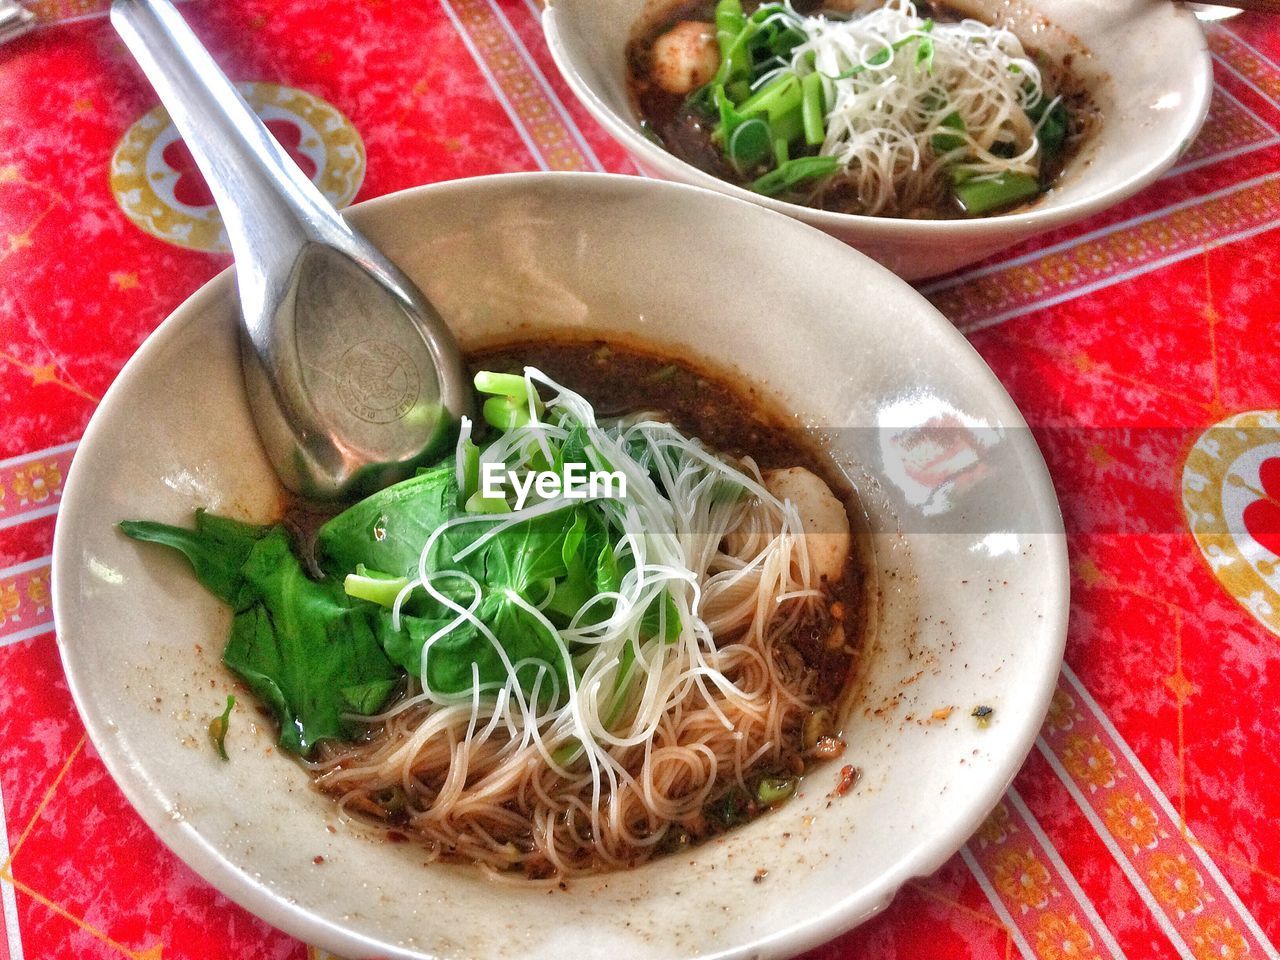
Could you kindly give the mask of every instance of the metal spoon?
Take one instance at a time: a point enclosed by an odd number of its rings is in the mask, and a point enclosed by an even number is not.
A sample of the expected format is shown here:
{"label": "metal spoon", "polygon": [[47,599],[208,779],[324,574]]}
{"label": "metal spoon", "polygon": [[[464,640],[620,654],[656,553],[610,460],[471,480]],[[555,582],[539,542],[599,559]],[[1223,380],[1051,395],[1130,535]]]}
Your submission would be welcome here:
{"label": "metal spoon", "polygon": [[443,320],[411,281],[341,217],[267,130],[168,0],[114,0],[110,20],[155,89],[209,185],[223,219],[236,264],[242,321],[241,354],[249,402],[266,450],[284,486],[311,500],[341,500],[368,493],[403,477],[441,451],[459,417],[470,410],[471,391],[457,344]]}

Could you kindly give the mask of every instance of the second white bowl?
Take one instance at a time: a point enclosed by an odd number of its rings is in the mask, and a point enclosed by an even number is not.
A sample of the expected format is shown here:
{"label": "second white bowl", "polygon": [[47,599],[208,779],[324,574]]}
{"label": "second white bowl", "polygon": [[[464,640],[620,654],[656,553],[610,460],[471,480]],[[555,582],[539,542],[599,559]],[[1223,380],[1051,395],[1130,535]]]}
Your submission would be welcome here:
{"label": "second white bowl", "polygon": [[[626,48],[636,22],[671,0],[548,0],[542,19],[550,50],[568,84],[592,115],[628,151],[641,170],[653,176],[708,187],[786,213],[855,246],[908,280],[944,273],[985,258],[1028,237],[1080,219],[1119,202],[1156,180],[1189,146],[1205,120],[1213,87],[1211,60],[1197,20],[1189,10],[1165,0],[1026,0],[1012,4],[1016,23],[1035,24],[1034,45],[1055,59],[1073,53],[1072,70],[1088,83],[1104,120],[1053,189],[1033,206],[1012,213],[976,220],[913,220],[832,213],[761,196],[710,175],[682,161],[645,136],[628,93]],[[966,14],[992,22],[1011,9],[1010,0],[963,0],[949,5]]]}

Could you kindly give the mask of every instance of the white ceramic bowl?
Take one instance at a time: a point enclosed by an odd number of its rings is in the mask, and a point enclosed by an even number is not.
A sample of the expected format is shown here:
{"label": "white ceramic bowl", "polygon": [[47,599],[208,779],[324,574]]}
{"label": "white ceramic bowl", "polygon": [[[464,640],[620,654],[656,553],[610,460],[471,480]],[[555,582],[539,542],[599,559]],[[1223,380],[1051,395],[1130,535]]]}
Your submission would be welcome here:
{"label": "white ceramic bowl", "polygon": [[916,279],[944,273],[979,260],[1031,236],[1091,215],[1139,191],[1170,167],[1195,138],[1207,113],[1214,82],[1209,52],[1195,16],[1182,5],[1160,0],[955,0],[949,6],[990,22],[1013,9],[1016,23],[1038,23],[1034,44],[1055,59],[1074,52],[1072,69],[1087,81],[1104,118],[1099,131],[1089,139],[1052,191],[1028,209],[976,220],[929,221],[868,217],[822,211],[762,196],[709,175],[675,157],[643,134],[627,89],[625,50],[636,22],[670,6],[673,0],[548,0],[542,18],[550,50],[567,83],[592,115],[627,150],[641,170],[653,176],[714,189],[786,213],[851,244],[905,278]]}
{"label": "white ceramic bowl", "polygon": [[[113,524],[127,517],[186,523],[197,506],[260,521],[278,516],[282,495],[254,432],[241,383],[232,278],[224,273],[195,294],[149,338],[112,386],[84,436],[69,477],[54,545],[54,605],[64,666],[90,737],[122,790],[163,841],[213,885],[272,924],[346,957],[564,960],[785,956],[834,936],[885,906],[905,880],[934,871],[975,830],[1017,771],[1043,718],[1061,661],[1067,608],[1066,556],[1057,505],[1042,459],[1015,407],[981,359],[947,321],[904,283],[848,247],[783,216],[708,191],[628,177],[534,174],[466,180],[408,191],[354,207],[350,217],[422,286],[465,343],[554,334],[640,338],[681,356],[708,357],[829,433],[829,446],[859,488],[868,515],[879,611],[858,704],[845,723],[849,761],[865,772],[854,792],[827,805],[837,767],[817,771],[792,802],[717,842],[631,871],[572,882],[564,893],[490,882],[468,866],[425,865],[411,844],[391,845],[338,822],[332,802],[313,791],[303,770],[273,748],[274,733],[248,705],[233,714],[225,764],[209,748],[205,727],[234,683],[219,661],[230,613],[198,586],[179,557],[123,538]],[[981,730],[969,713],[978,703],[995,707],[994,723]],[[956,708],[945,721],[928,718],[945,705]]]}

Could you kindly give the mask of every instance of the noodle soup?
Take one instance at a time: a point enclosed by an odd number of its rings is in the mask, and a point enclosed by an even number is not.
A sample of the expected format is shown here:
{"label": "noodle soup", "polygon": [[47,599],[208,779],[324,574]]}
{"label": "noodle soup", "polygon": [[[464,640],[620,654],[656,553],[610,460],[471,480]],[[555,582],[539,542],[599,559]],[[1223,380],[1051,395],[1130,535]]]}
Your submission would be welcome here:
{"label": "noodle soup", "polygon": [[707,173],[765,196],[839,213],[923,219],[986,217],[1024,207],[1050,190],[1098,120],[1096,108],[1066,62],[1053,62],[1022,43],[1014,27],[964,19],[943,5],[902,0],[862,4],[688,0],[642,20],[628,49],[628,78],[633,102],[647,134],[674,155]]}
{"label": "noodle soup", "polygon": [[[320,788],[347,812],[384,828],[389,839],[419,842],[430,857],[469,861],[500,874],[549,880],[632,865],[703,841],[788,801],[813,765],[838,760],[846,749],[836,722],[862,640],[864,574],[853,549],[848,485],[805,435],[751,393],[688,364],[613,343],[520,343],[471,356],[486,423],[464,424],[455,452],[446,461],[320,522],[309,549],[283,525],[256,528],[198,513],[195,531],[142,522],[125,523],[125,533],[182,550],[203,583],[237,609],[224,661],[280,724],[280,746],[300,758]],[[584,500],[485,492],[476,480],[485,464],[501,463],[515,481],[581,463],[621,474],[627,489]],[[851,786],[857,773],[849,763],[840,781]]]}

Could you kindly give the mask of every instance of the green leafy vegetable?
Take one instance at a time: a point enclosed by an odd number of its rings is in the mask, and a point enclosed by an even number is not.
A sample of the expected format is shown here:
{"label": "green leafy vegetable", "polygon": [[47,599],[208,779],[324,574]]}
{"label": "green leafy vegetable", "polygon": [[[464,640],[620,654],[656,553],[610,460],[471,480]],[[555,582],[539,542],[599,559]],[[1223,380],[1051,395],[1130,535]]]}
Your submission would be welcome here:
{"label": "green leafy vegetable", "polygon": [[801,83],[796,74],[787,71],[764,86],[738,107],[740,113],[744,116],[760,113],[767,114],[771,120],[778,120],[800,107],[801,101]]}
{"label": "green leafy vegetable", "polygon": [[802,119],[806,143],[812,146],[819,146],[824,142],[825,136],[824,114],[825,106],[821,74],[813,73],[805,76],[801,82],[802,96]]}
{"label": "green leafy vegetable", "polygon": [[287,749],[307,756],[321,739],[349,739],[355,728],[343,717],[357,702],[365,713],[376,711],[383,701],[374,702],[371,685],[382,681],[383,700],[401,676],[379,645],[375,629],[378,608],[347,597],[339,582],[308,579],[282,528],[276,528],[257,544],[243,567],[244,593],[255,600],[235,616],[223,661],[274,711],[281,726],[280,744]]}
{"label": "green leafy vegetable", "polygon": [[119,526],[123,533],[136,540],[161,544],[179,551],[189,560],[200,584],[228,604],[236,605],[241,582],[240,571],[257,541],[272,529],[268,526],[255,526],[212,515],[199,508],[195,513],[195,530],[147,521],[122,521]]}
{"label": "green leafy vegetable", "polygon": [[361,565],[394,576],[415,576],[422,547],[435,529],[457,513],[457,484],[455,467],[451,460],[419,475],[386,488],[359,502],[323,525],[317,535],[317,558],[325,571],[334,576],[344,576]]}
{"label": "green leafy vegetable", "polygon": [[[306,756],[323,740],[349,738],[358,732],[360,718],[377,714],[410,674],[433,696],[462,697],[503,687],[512,677],[535,700],[563,702],[578,676],[574,657],[592,653],[589,642],[576,649],[561,634],[567,626],[598,627],[614,614],[623,584],[636,584],[634,552],[623,545],[621,521],[600,503],[575,503],[513,519],[470,512],[480,508],[510,511],[504,498],[481,498],[477,488],[480,448],[465,440],[452,458],[362,500],[323,524],[316,537],[316,557],[324,579],[310,579],[283,525],[256,527],[198,512],[194,530],[134,521],[121,525],[127,535],[173,548],[187,557],[200,580],[235,611],[223,661],[278,718],[282,748]],[[547,440],[547,449],[521,451],[522,469],[551,469],[564,475],[576,465],[609,470],[608,458],[594,445],[584,422],[574,420]],[[637,644],[675,644],[684,626],[680,607],[668,588],[652,594],[634,626]],[[521,405],[526,417],[546,409],[520,376],[482,373],[475,382],[501,402]],[[616,718],[627,702],[637,654],[633,647],[615,673],[608,715]],[[715,501],[743,495],[742,486],[720,478],[713,483]],[[660,488],[663,474],[647,446],[635,454]]]}
{"label": "green leafy vegetable", "polygon": [[[490,531],[495,521],[481,520],[455,525],[440,537],[428,564],[428,570],[460,570],[480,585],[484,598],[473,616],[491,631],[511,662],[527,659],[544,664],[563,690],[567,680],[562,649],[544,625],[521,605],[535,605],[553,591],[544,613],[565,624],[599,588],[597,566],[609,539],[598,511],[576,505],[510,525],[456,562],[453,558]],[[386,489],[348,509],[322,527],[317,539],[322,566],[333,574],[355,569],[344,577],[347,593],[387,608],[417,572],[422,549],[436,529],[458,516],[452,468],[447,464]],[[379,640],[389,659],[416,676],[423,671],[422,646],[436,633],[452,627],[430,647],[426,660],[426,678],[436,692],[456,695],[472,688],[474,663],[481,685],[501,683],[507,673],[502,657],[474,622],[457,623],[457,612],[418,589],[404,607],[403,631],[392,630],[389,617],[380,625]],[[572,431],[555,457],[554,468],[563,471],[569,463],[587,462],[585,431]],[[475,589],[458,578],[435,582],[435,589],[464,606],[471,602]],[[509,511],[505,500],[491,505],[476,493],[466,504],[468,511],[481,505]],[[538,672],[532,667],[520,675],[532,684]],[[601,604],[600,615],[606,616],[609,608]]]}
{"label": "green leafy vegetable", "polygon": [[956,133],[941,132],[934,134],[930,141],[935,154],[946,154],[965,147],[968,141],[965,135],[966,129],[965,123],[958,111],[952,111],[940,121],[941,126]]}
{"label": "green leafy vegetable", "polygon": [[806,181],[829,175],[837,170],[841,163],[834,157],[818,156],[816,157],[798,157],[790,160],[754,181],[751,185],[752,191],[768,196],[774,196],[787,191]]}
{"label": "green leafy vegetable", "polygon": [[187,555],[202,584],[236,610],[223,661],[275,714],[281,726],[280,746],[307,756],[320,740],[350,738],[354,728],[342,715],[352,710],[353,701],[365,713],[377,710],[375,683],[382,683],[383,700],[400,676],[377,641],[373,624],[377,608],[347,598],[339,582],[309,580],[282,526],[253,527],[198,511],[194,531],[160,524],[128,522],[121,525],[122,531],[133,538],[166,545]]}
{"label": "green leafy vegetable", "polygon": [[737,125],[729,136],[726,144],[725,155],[740,173],[751,170],[770,152],[770,129],[768,123],[760,118],[754,116]]}
{"label": "green leafy vegetable", "polygon": [[1027,108],[1027,115],[1037,126],[1037,136],[1042,152],[1042,167],[1046,164],[1053,164],[1058,160],[1065,149],[1069,120],[1067,109],[1060,98],[1050,99],[1042,93],[1033,106]]}
{"label": "green leafy vegetable", "polygon": [[971,216],[982,216],[1035,198],[1041,191],[1039,180],[1026,174],[1005,172],[991,178],[970,178],[954,185],[954,193],[963,210]]}
{"label": "green leafy vegetable", "polygon": [[399,683],[398,679],[387,678],[341,687],[341,694],[351,713],[368,716],[376,713],[387,701],[391,693]]}

